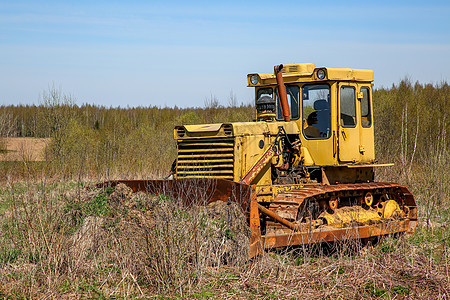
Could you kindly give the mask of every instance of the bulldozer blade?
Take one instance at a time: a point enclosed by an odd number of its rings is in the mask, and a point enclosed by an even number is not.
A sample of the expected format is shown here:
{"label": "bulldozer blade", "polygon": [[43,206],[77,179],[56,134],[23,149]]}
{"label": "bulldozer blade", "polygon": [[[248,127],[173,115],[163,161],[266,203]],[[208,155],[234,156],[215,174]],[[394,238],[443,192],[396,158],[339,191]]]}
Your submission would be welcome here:
{"label": "bulldozer blade", "polygon": [[215,201],[234,202],[238,204],[244,212],[248,213],[249,201],[252,188],[248,185],[223,179],[177,179],[175,180],[116,180],[103,182],[96,185],[97,188],[113,187],[119,184],[124,184],[131,188],[135,192],[139,191],[157,195],[164,195],[180,201],[187,207],[194,205],[207,205]]}
{"label": "bulldozer blade", "polygon": [[[257,186],[221,179],[178,179],[174,180],[119,180],[103,182],[95,186],[99,188],[113,187],[119,184],[125,184],[135,192],[144,192],[157,195],[165,195],[180,202],[187,208],[194,206],[205,206],[212,202],[221,201],[229,203],[234,202],[242,209],[250,228],[249,247],[248,255],[249,259],[262,254],[266,249],[308,244],[341,241],[355,239],[366,239],[396,233],[403,233],[414,232],[417,221],[417,215],[415,202],[412,196],[406,188],[399,186],[398,187],[405,199],[405,203],[410,207],[409,216],[400,220],[387,220],[373,224],[362,224],[341,228],[336,228],[332,226],[322,226],[307,229],[286,219],[282,216],[260,204],[257,198]],[[330,190],[339,190],[343,193],[348,189],[357,190],[358,186],[346,185],[342,187],[332,186],[323,186],[313,189],[302,188],[303,194],[295,194],[293,190],[277,195],[283,198],[293,193],[298,201],[305,201],[302,197],[306,197],[324,193],[323,189]],[[261,216],[263,215],[286,228],[279,230],[262,232]],[[364,188],[397,188],[397,184],[387,184],[378,183],[374,184],[365,184]]]}
{"label": "bulldozer blade", "polygon": [[157,195],[164,195],[180,201],[186,207],[190,207],[194,205],[206,205],[216,201],[231,202],[235,202],[242,210],[249,223],[251,232],[248,257],[252,258],[262,253],[263,249],[261,241],[261,233],[258,204],[256,200],[256,195],[255,186],[252,186],[223,179],[178,179],[174,180],[116,180],[103,182],[96,185],[97,188],[115,187],[119,184],[124,184],[133,190],[133,192],[144,192]]}

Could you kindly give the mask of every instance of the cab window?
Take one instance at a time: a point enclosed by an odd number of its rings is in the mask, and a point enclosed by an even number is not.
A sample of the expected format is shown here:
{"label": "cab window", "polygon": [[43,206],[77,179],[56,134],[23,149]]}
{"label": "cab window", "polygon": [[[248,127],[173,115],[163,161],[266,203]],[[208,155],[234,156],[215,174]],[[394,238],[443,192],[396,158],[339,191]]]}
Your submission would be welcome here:
{"label": "cab window", "polygon": [[340,90],[340,120],[341,126],[346,127],[356,127],[356,104],[355,91],[354,87],[347,86],[343,86]]}
{"label": "cab window", "polygon": [[369,95],[370,95],[369,91],[370,91],[368,87],[362,87],[361,90],[363,97],[361,100],[361,125],[366,128],[372,127],[371,126],[371,117],[370,100]]}
{"label": "cab window", "polygon": [[268,96],[272,98],[273,98],[273,92],[272,88],[262,88],[257,91],[257,96],[256,100],[257,100],[263,96]]}
{"label": "cab window", "polygon": [[331,129],[330,95],[330,87],[326,84],[312,84],[302,86],[302,111],[303,133],[307,139],[326,139],[330,137]]}
{"label": "cab window", "polygon": [[[290,119],[295,120],[299,119],[299,87],[297,86],[286,86],[287,98],[290,110]],[[278,96],[278,91],[276,91],[276,99],[277,115],[276,119],[279,120],[284,120],[281,108],[281,105]]]}

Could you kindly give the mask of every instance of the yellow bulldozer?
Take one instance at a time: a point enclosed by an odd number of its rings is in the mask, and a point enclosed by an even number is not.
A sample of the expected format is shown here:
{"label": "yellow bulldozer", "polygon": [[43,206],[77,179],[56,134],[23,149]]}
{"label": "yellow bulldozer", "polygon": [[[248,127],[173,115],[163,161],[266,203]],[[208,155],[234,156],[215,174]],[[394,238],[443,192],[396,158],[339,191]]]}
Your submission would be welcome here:
{"label": "yellow bulldozer", "polygon": [[246,214],[251,233],[249,251],[250,258],[260,254],[265,249],[355,239],[370,239],[394,233],[414,233],[417,222],[417,207],[413,196],[406,187],[393,183],[374,182],[374,169],[392,164],[377,164],[374,151],[374,131],[372,102],[373,70],[317,67],[311,63],[276,65],[272,74],[254,73],[247,75],[248,86],[255,89],[256,120],[252,122],[225,123],[175,126],[174,137],[177,142],[177,156],[172,167],[170,179],[160,180],[124,180],[107,182],[102,185],[115,185],[122,182],[136,191],[167,194],[189,205],[201,203],[205,205],[217,201],[236,202]]}

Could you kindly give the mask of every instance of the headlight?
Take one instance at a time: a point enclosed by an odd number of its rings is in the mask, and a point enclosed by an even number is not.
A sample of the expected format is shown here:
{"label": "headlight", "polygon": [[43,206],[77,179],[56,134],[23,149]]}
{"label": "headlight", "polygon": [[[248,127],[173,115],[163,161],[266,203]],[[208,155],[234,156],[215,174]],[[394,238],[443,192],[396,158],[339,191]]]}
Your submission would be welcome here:
{"label": "headlight", "polygon": [[320,69],[317,71],[317,75],[318,79],[323,80],[325,78],[326,74],[324,69]]}
{"label": "headlight", "polygon": [[251,83],[254,85],[258,84],[258,81],[259,79],[257,75],[252,75],[250,78]]}

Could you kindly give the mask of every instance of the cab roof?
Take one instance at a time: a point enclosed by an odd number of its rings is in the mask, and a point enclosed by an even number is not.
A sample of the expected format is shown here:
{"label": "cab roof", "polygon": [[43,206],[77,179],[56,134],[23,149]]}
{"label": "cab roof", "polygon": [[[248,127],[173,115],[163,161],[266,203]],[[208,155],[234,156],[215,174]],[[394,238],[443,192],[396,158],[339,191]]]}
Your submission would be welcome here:
{"label": "cab roof", "polygon": [[[373,82],[373,70],[344,68],[330,68],[324,67],[316,68],[313,63],[302,63],[298,64],[289,64],[283,65],[282,73],[284,82],[286,83],[328,81],[326,80],[339,81],[346,81],[369,82]],[[252,73],[247,75],[248,83],[249,87],[272,85],[276,84],[276,78],[274,74],[258,73]],[[317,74],[319,70],[325,70],[325,75],[324,79],[319,79]],[[254,84],[252,83],[251,78],[255,75],[258,79],[258,83]]]}

